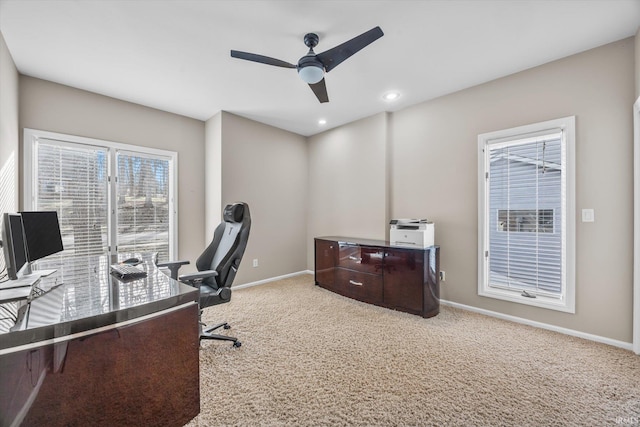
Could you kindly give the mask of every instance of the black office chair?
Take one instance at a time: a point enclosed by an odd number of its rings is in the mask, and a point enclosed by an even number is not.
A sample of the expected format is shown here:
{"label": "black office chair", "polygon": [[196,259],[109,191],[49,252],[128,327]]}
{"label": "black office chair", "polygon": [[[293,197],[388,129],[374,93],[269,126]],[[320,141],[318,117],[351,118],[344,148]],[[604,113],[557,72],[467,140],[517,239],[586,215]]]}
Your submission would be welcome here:
{"label": "black office chair", "polygon": [[[214,233],[213,240],[196,261],[197,273],[178,276],[178,271],[181,266],[189,263],[189,261],[173,261],[157,263],[157,267],[167,267],[170,271],[171,277],[198,288],[200,293],[199,304],[201,317],[203,308],[228,302],[231,298],[231,287],[247,245],[251,224],[250,210],[246,203],[238,202],[226,206],[223,213],[223,222],[219,224]],[[237,338],[211,333],[215,330],[221,328],[228,329],[231,327],[226,322],[205,328],[205,324],[200,320],[200,339],[231,340],[236,348],[242,346]]]}

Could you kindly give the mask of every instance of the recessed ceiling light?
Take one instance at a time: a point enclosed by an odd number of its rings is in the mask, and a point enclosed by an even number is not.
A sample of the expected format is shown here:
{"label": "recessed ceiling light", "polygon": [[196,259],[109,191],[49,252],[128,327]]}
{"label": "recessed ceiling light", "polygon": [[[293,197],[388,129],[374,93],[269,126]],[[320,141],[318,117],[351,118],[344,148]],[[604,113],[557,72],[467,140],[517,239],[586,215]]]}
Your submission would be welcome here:
{"label": "recessed ceiling light", "polygon": [[400,93],[396,91],[392,91],[388,92],[383,95],[383,99],[386,101],[392,101],[396,100],[400,97]]}
{"label": "recessed ceiling light", "polygon": [[319,119],[318,122],[319,125],[325,125],[327,123],[326,119]]}

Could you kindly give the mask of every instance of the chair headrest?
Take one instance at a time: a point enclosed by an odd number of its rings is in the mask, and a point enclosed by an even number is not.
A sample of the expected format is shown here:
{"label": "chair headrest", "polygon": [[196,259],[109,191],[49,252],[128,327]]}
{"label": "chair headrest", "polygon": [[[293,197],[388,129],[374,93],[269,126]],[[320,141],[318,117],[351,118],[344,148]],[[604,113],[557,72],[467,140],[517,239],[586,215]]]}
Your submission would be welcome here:
{"label": "chair headrest", "polygon": [[244,214],[244,205],[241,203],[235,203],[225,206],[223,217],[225,222],[233,222],[238,223],[242,222]]}

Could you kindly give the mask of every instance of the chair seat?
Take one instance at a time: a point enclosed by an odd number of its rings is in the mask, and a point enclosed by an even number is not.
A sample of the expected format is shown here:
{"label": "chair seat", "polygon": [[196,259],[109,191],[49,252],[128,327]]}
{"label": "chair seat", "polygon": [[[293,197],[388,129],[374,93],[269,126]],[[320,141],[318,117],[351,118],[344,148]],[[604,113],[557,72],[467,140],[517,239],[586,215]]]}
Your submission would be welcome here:
{"label": "chair seat", "polygon": [[202,283],[200,287],[200,297],[199,299],[200,307],[203,308],[227,302],[231,299],[231,289],[227,287],[220,288],[218,289],[214,287],[204,283]]}
{"label": "chair seat", "polygon": [[200,286],[199,291],[200,289],[200,295],[202,295],[209,296],[209,295],[217,293],[217,287],[214,287],[203,282]]}

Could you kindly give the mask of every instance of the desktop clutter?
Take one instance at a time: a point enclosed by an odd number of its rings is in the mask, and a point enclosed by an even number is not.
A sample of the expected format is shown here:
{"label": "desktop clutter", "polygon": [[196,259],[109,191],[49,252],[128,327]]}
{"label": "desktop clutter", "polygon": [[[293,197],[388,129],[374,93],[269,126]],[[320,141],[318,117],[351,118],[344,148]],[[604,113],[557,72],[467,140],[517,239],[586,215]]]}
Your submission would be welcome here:
{"label": "desktop clutter", "polygon": [[141,259],[134,257],[123,260],[119,263],[112,264],[110,267],[110,271],[112,275],[123,281],[136,279],[143,278],[147,276],[147,272],[144,270],[137,267],[136,266],[142,263]]}

